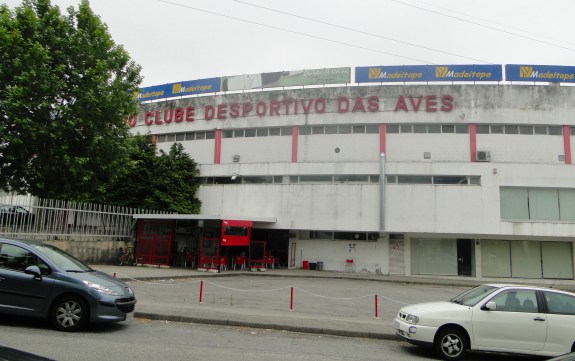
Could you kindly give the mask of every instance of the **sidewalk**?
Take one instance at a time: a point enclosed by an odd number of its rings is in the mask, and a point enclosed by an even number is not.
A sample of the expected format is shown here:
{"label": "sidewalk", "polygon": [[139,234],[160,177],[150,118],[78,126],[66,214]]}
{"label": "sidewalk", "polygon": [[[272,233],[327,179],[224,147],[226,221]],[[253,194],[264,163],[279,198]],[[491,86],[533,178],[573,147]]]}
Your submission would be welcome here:
{"label": "sidewalk", "polygon": [[[265,272],[231,271],[219,273],[201,272],[192,269],[96,265],[92,268],[114,275],[129,283],[134,290],[138,300],[135,317],[171,321],[260,328],[355,337],[383,339],[396,339],[393,328],[393,320],[400,308],[406,304],[449,299],[468,288],[489,281],[455,277],[449,278],[392,276],[293,269],[272,269]],[[497,283],[521,283],[551,285],[552,280],[496,280]],[[575,281],[556,281],[554,288],[575,289]]]}

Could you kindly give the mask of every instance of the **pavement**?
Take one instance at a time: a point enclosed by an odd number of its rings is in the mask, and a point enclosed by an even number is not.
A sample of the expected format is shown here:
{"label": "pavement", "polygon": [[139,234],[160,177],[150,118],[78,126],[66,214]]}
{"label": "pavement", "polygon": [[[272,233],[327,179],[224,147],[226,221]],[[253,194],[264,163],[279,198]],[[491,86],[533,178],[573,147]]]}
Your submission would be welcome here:
{"label": "pavement", "polygon": [[392,321],[401,307],[412,303],[450,299],[470,287],[485,283],[506,283],[540,285],[575,291],[575,281],[571,280],[479,279],[462,277],[412,276],[393,276],[363,273],[352,273],[295,269],[271,269],[255,272],[229,270],[221,273],[201,272],[191,268],[131,266],[91,265],[95,269],[105,272],[125,281],[134,289],[138,301],[134,316],[143,319],[269,329],[342,336],[396,340]]}

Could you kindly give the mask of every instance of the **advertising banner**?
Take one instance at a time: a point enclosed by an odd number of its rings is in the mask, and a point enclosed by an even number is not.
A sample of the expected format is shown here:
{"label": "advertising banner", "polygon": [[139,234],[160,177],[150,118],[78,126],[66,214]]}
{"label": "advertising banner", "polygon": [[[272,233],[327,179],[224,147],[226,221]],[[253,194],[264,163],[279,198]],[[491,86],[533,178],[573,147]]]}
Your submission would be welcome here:
{"label": "advertising banner", "polygon": [[221,78],[217,77],[216,78],[212,78],[180,82],[148,87],[140,89],[137,97],[139,101],[146,101],[165,98],[207,93],[212,93],[220,91]]}
{"label": "advertising banner", "polygon": [[502,81],[502,65],[408,65],[406,66],[382,66],[360,67],[355,67],[355,82],[359,83],[376,82],[417,82],[440,81]]}
{"label": "advertising banner", "polygon": [[351,68],[325,68],[323,69],[309,69],[293,71],[288,71],[265,73],[242,75],[222,77],[221,91],[230,91],[277,87],[285,87],[311,85],[334,84],[342,84],[350,82]]}
{"label": "advertising banner", "polygon": [[505,65],[505,76],[507,81],[518,81],[541,82],[556,82],[575,83],[575,67],[571,66],[560,66],[538,65],[515,65]]}

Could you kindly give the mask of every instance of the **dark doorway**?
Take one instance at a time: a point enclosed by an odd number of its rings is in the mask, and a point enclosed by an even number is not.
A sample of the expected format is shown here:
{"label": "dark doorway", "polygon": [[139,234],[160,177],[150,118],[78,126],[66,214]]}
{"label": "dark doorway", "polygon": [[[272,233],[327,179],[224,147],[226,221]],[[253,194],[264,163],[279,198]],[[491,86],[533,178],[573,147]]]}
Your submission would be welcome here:
{"label": "dark doorway", "polygon": [[458,276],[472,276],[473,274],[474,255],[473,248],[473,240],[467,239],[457,239],[457,249],[458,271]]}
{"label": "dark doorway", "polygon": [[288,264],[289,231],[290,230],[280,230],[258,229],[253,228],[252,231],[252,241],[266,241],[266,251],[267,255],[272,256],[278,259],[278,266],[287,268]]}

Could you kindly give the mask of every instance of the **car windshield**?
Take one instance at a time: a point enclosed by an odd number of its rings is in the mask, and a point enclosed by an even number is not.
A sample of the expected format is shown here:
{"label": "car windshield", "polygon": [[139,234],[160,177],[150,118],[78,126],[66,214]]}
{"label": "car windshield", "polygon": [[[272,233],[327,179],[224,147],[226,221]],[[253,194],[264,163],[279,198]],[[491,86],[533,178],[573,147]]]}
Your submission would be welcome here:
{"label": "car windshield", "polygon": [[89,272],[93,271],[89,266],[83,263],[72,256],[56,247],[48,245],[42,244],[34,245],[34,247],[38,250],[47,258],[55,264],[60,268],[66,271],[71,272]]}
{"label": "car windshield", "polygon": [[488,285],[483,285],[471,289],[466,291],[459,295],[451,299],[450,302],[468,306],[474,306],[481,300],[486,296],[498,289],[497,287]]}

